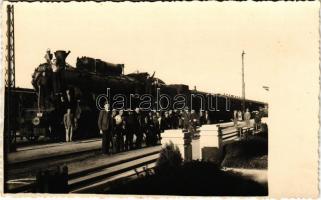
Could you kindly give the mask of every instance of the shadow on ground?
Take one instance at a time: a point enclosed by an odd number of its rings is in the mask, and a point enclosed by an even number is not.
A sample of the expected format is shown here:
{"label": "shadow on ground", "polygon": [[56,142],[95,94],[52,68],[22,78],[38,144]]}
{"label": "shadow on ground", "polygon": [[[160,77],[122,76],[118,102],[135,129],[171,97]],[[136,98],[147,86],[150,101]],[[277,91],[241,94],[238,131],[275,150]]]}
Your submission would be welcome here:
{"label": "shadow on ground", "polygon": [[155,173],[151,174],[147,173],[146,175],[130,181],[121,181],[109,188],[103,193],[114,194],[128,194],[151,195],[173,195],[196,196],[268,196],[268,183],[260,183],[255,181],[249,177],[234,171],[222,171],[220,166],[227,167],[253,168],[260,169],[267,169],[267,164],[268,144],[267,133],[263,133],[258,135],[249,137],[248,139],[229,144],[224,147],[222,158],[220,163],[200,161],[182,162],[180,158],[180,154],[172,145],[162,150],[160,158],[155,169]]}
{"label": "shadow on ground", "polygon": [[194,161],[192,162],[185,163],[181,166],[166,173],[157,173],[139,178],[123,184],[120,183],[109,189],[106,193],[113,194],[129,194],[152,195],[176,195],[199,196],[264,196],[268,195],[268,191],[267,186],[256,182],[247,177],[245,177],[238,173],[225,171],[220,170],[215,164],[208,162]]}
{"label": "shadow on ground", "polygon": [[244,168],[263,169],[268,169],[268,142],[267,133],[261,133],[254,136],[249,136],[248,140],[243,140],[228,144],[223,147],[223,158],[221,164],[224,167]]}

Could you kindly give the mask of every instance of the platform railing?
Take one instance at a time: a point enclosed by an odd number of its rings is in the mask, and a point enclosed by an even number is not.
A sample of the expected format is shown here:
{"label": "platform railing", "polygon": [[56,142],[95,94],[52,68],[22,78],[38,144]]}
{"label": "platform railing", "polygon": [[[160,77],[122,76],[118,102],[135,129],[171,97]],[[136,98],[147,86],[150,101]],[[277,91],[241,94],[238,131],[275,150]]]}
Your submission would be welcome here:
{"label": "platform railing", "polygon": [[[247,127],[248,126],[242,127],[232,125],[230,126],[225,126],[217,125],[218,129],[219,148],[220,148],[229,141],[236,140],[247,139],[249,135],[253,135],[254,133],[254,128],[253,126]],[[228,128],[232,128],[234,129],[230,130],[227,131]],[[262,130],[257,130],[260,131]]]}

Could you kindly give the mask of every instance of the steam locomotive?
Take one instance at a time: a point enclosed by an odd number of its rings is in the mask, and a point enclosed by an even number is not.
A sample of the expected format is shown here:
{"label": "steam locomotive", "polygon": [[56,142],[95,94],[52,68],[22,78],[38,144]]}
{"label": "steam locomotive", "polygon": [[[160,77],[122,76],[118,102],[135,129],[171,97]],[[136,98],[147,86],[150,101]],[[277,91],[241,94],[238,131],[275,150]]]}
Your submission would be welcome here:
{"label": "steam locomotive", "polygon": [[[163,81],[155,77],[155,73],[151,75],[145,72],[141,73],[136,73],[124,74],[124,64],[115,64],[88,57],[83,57],[77,58],[76,67],[72,67],[65,61],[70,52],[60,50],[53,53],[47,52],[48,62],[39,65],[35,70],[32,76],[32,84],[34,88],[35,96],[32,101],[36,107],[23,114],[20,118],[30,119],[21,124],[20,122],[21,135],[28,135],[28,139],[33,140],[37,140],[40,135],[49,136],[53,138],[64,133],[62,121],[67,107],[72,109],[77,119],[76,133],[74,135],[80,138],[85,138],[94,137],[98,135],[97,119],[101,102],[96,102],[99,96],[106,93],[107,88],[109,88],[108,99],[111,104],[118,102],[114,97],[120,94],[131,101],[125,103],[125,109],[132,109],[140,106],[141,101],[141,97],[147,94],[153,97],[151,101],[151,109],[156,110],[156,103],[159,103],[158,107],[169,109],[174,109],[175,102],[171,101],[166,101],[154,102],[160,94],[174,99],[179,96],[186,97],[183,107],[196,110],[194,111],[205,110],[209,111],[209,117],[212,123],[230,121],[233,116],[233,110],[242,110],[242,99],[232,96],[216,94],[210,94],[195,90],[190,90],[188,86],[183,84],[167,84]],[[245,100],[245,107],[253,111],[266,106],[266,103],[249,100]],[[211,105],[213,109],[209,109]]]}

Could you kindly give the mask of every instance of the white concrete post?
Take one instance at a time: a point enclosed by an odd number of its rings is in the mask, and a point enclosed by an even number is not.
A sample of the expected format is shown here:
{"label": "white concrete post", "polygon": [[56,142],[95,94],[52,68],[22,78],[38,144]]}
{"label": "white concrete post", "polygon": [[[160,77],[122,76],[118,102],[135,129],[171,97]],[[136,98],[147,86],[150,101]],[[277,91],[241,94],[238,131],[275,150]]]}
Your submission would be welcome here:
{"label": "white concrete post", "polygon": [[191,141],[192,149],[192,159],[195,160],[200,160],[201,158],[200,140],[200,137],[196,137],[198,138],[192,138],[192,143]]}
{"label": "white concrete post", "polygon": [[190,160],[192,156],[190,150],[191,152],[191,141],[187,139],[184,138],[184,134],[182,130],[183,129],[172,129],[168,130],[165,130],[163,134],[162,132],[162,138],[161,143],[163,147],[171,142],[179,148],[181,154],[183,159],[186,160]]}
{"label": "white concrete post", "polygon": [[214,147],[218,149],[219,147],[219,141],[218,128],[217,124],[213,124],[209,125],[204,125],[201,127],[200,128],[200,134],[199,145],[200,159],[202,159],[203,158],[202,153],[202,149],[205,147]]}

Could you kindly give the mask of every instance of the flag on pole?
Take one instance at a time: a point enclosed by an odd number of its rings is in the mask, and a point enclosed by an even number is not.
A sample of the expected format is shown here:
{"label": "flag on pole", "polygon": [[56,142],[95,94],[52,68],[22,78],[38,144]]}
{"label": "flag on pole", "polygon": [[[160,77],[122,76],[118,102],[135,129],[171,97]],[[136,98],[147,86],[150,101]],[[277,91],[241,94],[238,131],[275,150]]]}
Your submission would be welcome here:
{"label": "flag on pole", "polygon": [[264,89],[267,91],[269,91],[269,87],[267,86],[263,86],[263,90]]}

